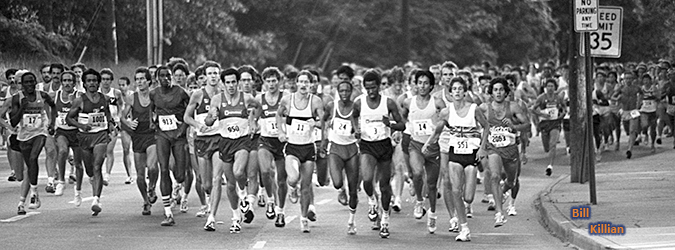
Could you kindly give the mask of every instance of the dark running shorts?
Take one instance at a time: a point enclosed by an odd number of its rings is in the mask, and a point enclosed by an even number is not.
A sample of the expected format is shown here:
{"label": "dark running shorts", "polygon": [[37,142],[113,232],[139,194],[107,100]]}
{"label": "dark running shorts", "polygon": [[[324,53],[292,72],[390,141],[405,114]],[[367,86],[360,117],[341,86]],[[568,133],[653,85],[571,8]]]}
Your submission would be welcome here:
{"label": "dark running shorts", "polygon": [[273,156],[275,161],[284,159],[284,152],[283,154],[284,143],[281,143],[277,137],[260,137],[258,141],[258,151],[260,151],[260,149],[264,149],[271,153]]}
{"label": "dark running shorts", "polygon": [[93,150],[96,145],[102,144],[106,144],[106,145],[110,142],[110,138],[107,131],[104,131],[106,130],[95,133],[78,133],[77,136],[78,140],[80,144],[80,148],[83,150],[87,150],[89,151]]}
{"label": "dark running shorts", "polygon": [[75,129],[71,130],[66,130],[58,128],[57,129],[55,134],[55,138],[61,137],[62,136],[66,138],[68,142],[68,147],[78,147],[80,146],[77,135],[79,130]]}
{"label": "dark running shorts", "polygon": [[401,145],[403,150],[403,152],[407,154],[408,152],[409,147],[411,139],[411,135],[410,134],[402,133]]}
{"label": "dark running shorts", "polygon": [[493,147],[488,144],[488,155],[496,154],[500,156],[503,164],[504,169],[509,168],[513,168],[513,169],[517,168],[520,164],[520,159],[519,154],[518,145],[513,145],[501,148],[497,148]]}
{"label": "dark running shorts", "polygon": [[376,159],[376,161],[380,162],[391,161],[393,154],[393,147],[391,143],[391,139],[389,138],[383,140],[372,142],[361,140],[359,143],[359,148],[362,154],[366,154],[370,155]]}
{"label": "dark running shorts", "polygon": [[330,142],[328,146],[328,154],[331,155],[335,155],[341,159],[342,161],[346,161],[357,155],[358,155],[359,151],[358,145],[355,143],[344,145],[337,144],[332,142]]}
{"label": "dark running shorts", "polygon": [[194,146],[195,152],[197,156],[209,159],[213,156],[213,154],[219,150],[219,144],[221,139],[224,139],[218,134],[214,135],[202,136],[196,136],[194,140]]}
{"label": "dark running shorts", "polygon": [[561,120],[541,120],[539,124],[539,129],[541,133],[545,133],[547,134],[556,129],[560,131],[561,127]]}
{"label": "dark running shorts", "polygon": [[261,134],[257,133],[253,135],[253,138],[250,137],[250,135],[246,137],[250,140],[248,151],[257,151],[258,149],[258,147],[260,135]]}
{"label": "dark running shorts", "polygon": [[151,146],[156,144],[156,142],[155,133],[141,134],[134,133],[130,133],[132,141],[132,149],[134,153],[145,153],[147,152],[147,148]]}
{"label": "dark running shorts", "polygon": [[26,141],[20,141],[20,145],[21,151],[28,150],[33,150],[34,145],[41,145],[43,146],[38,149],[42,151],[42,147],[44,147],[46,139],[46,135],[38,135]]}
{"label": "dark running shorts", "polygon": [[241,150],[244,150],[248,152],[249,147],[250,143],[250,136],[244,136],[237,139],[221,138],[218,146],[220,150],[220,157],[223,162],[228,163],[233,163],[235,158],[235,154]]}
{"label": "dark running shorts", "polygon": [[474,149],[472,153],[470,154],[454,154],[454,148],[452,145],[448,153],[448,157],[449,161],[460,164],[463,168],[465,168],[470,165],[475,166],[477,166],[479,162],[477,159],[476,161],[478,149]]}
{"label": "dark running shorts", "polygon": [[296,156],[301,164],[307,161],[316,161],[316,151],[315,144],[313,141],[312,143],[303,145],[297,145],[286,143],[284,147],[284,154],[287,156]]}
{"label": "dark running shorts", "polygon": [[425,162],[428,162],[438,164],[440,163],[440,147],[438,143],[431,144],[428,148],[428,153],[423,155],[422,148],[424,144],[425,143],[422,143],[412,140],[408,149],[409,153],[413,151],[414,151],[418,152],[424,156]]}
{"label": "dark running shorts", "polygon": [[21,151],[21,147],[19,142],[17,139],[17,135],[15,134],[11,134],[9,137],[9,148],[14,151],[19,152]]}

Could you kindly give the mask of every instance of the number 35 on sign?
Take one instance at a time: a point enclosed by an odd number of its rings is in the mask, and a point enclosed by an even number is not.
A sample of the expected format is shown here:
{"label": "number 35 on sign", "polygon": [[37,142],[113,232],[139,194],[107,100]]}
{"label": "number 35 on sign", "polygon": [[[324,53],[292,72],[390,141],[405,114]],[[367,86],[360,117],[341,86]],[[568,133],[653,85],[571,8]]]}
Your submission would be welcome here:
{"label": "number 35 on sign", "polygon": [[[609,6],[600,6],[598,10],[598,31],[590,31],[590,40],[591,56],[594,57],[620,58],[621,54],[623,9],[621,7]],[[580,46],[579,50],[582,56],[585,56],[584,51],[584,42],[581,38]]]}

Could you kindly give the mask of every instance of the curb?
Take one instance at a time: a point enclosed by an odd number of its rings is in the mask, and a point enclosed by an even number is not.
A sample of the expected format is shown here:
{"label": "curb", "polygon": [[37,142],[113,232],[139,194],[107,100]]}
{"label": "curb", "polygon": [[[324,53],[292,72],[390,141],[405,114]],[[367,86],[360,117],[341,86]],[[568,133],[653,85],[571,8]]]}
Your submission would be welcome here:
{"label": "curb", "polygon": [[554,182],[538,193],[537,197],[533,202],[533,206],[539,213],[539,223],[545,228],[554,236],[562,241],[567,243],[571,247],[575,247],[581,249],[613,249],[617,246],[612,244],[604,244],[597,241],[589,236],[584,234],[585,230],[577,228],[572,221],[568,220],[564,215],[552,202],[548,195],[553,189],[557,185],[563,180],[569,177],[569,175],[563,175],[554,181]]}

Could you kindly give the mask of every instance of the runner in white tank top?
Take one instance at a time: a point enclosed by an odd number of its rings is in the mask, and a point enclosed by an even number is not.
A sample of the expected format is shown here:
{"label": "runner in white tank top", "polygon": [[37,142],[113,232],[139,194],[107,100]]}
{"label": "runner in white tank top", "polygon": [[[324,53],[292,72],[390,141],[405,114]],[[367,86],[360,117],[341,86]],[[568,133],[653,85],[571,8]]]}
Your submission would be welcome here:
{"label": "runner in white tank top", "polygon": [[[114,80],[114,73],[109,69],[101,69],[101,83],[100,92],[108,96],[110,113],[115,123],[115,128],[111,136],[112,140],[108,144],[106,150],[106,169],[103,178],[103,184],[107,186],[109,182],[112,169],[115,160],[114,153],[114,148],[117,142],[116,138],[118,137],[120,118],[119,113],[123,108],[123,100],[121,91],[112,87],[112,83]],[[128,156],[122,155],[127,159],[123,160],[128,179],[130,175],[131,163],[128,159]]]}

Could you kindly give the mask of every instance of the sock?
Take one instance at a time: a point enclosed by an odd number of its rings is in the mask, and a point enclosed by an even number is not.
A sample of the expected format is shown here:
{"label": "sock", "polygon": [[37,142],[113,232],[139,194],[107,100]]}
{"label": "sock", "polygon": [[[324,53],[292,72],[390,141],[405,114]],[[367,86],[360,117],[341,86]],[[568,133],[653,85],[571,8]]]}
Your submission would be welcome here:
{"label": "sock", "polygon": [[312,204],[310,204],[308,208],[308,211],[315,211],[315,206]]}
{"label": "sock", "polygon": [[429,215],[428,213],[429,218],[431,218],[436,219],[437,217],[435,213],[436,212],[429,211]]}
{"label": "sock", "polygon": [[377,203],[376,197],[373,195],[374,196],[369,196],[368,199],[368,204],[371,205],[376,205]]}
{"label": "sock", "polygon": [[205,197],[206,203],[210,205],[210,194],[206,193],[205,192]]}
{"label": "sock", "polygon": [[284,214],[284,208],[278,207],[280,206],[275,206],[275,210],[277,213],[278,214]]}
{"label": "sock", "polygon": [[235,184],[237,189],[237,194],[239,198],[239,200],[244,200],[246,196],[246,191],[245,189],[241,189],[238,184]]}
{"label": "sock", "polygon": [[81,196],[81,190],[79,190],[75,189],[75,194],[79,196]]}
{"label": "sock", "polygon": [[268,204],[275,204],[275,200],[274,196],[270,196],[272,197],[266,195],[266,199]]}
{"label": "sock", "polygon": [[26,198],[24,197],[20,197],[20,202],[19,200],[18,206],[26,205],[25,204],[25,202]]}
{"label": "sock", "polygon": [[355,221],[355,217],[356,209],[351,209],[350,207],[350,212],[348,222],[349,224],[353,224]]}
{"label": "sock", "polygon": [[246,194],[245,200],[249,203],[254,203],[256,199],[256,196],[252,194],[248,194],[247,196]]}
{"label": "sock", "polygon": [[93,204],[98,204],[100,200],[100,197],[96,196],[94,196],[93,199]]}
{"label": "sock", "polygon": [[388,211],[383,211],[382,215],[381,224],[383,224],[381,225],[388,224],[389,216],[389,215]]}
{"label": "sock", "polygon": [[492,194],[488,194],[487,196],[489,201],[492,202],[494,202],[494,195]]}
{"label": "sock", "polygon": [[468,223],[465,223],[461,224],[461,225],[460,229],[462,230],[466,230],[470,229],[468,227]]}
{"label": "sock", "polygon": [[171,196],[162,196],[162,201],[164,208],[166,217],[167,216],[172,216],[171,207]]}
{"label": "sock", "polygon": [[38,194],[37,189],[38,186],[36,185],[32,185],[31,183],[30,188],[32,195],[36,195]]}
{"label": "sock", "polygon": [[241,221],[241,214],[238,209],[232,209],[232,220]]}
{"label": "sock", "polygon": [[165,212],[164,210],[166,216],[171,217],[173,216],[172,213],[170,205],[169,207],[165,206],[164,208]]}
{"label": "sock", "polygon": [[54,182],[54,177],[48,177],[48,182],[49,184],[53,184]]}
{"label": "sock", "polygon": [[212,213],[210,214],[209,215],[207,219],[207,222],[214,221],[215,221],[215,217]]}

